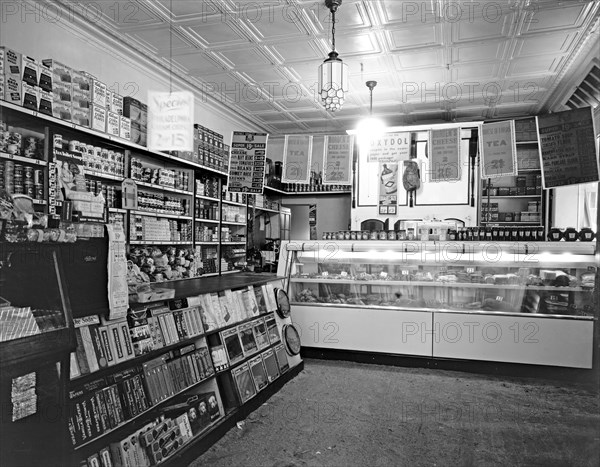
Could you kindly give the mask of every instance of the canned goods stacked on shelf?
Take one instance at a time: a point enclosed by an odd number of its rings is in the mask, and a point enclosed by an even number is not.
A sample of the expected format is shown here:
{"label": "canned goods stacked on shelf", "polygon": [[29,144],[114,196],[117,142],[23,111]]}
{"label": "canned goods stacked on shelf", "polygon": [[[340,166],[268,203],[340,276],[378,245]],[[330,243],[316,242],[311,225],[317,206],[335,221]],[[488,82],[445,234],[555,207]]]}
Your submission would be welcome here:
{"label": "canned goods stacked on shelf", "polygon": [[0,160],[0,188],[4,188],[8,192],[12,194],[25,194],[33,199],[40,200],[44,200],[44,174],[42,169],[38,169],[30,166],[9,160]]}
{"label": "canned goods stacked on shelf", "polygon": [[54,134],[53,139],[53,151],[67,151],[81,153],[85,170],[118,177],[124,177],[124,155],[121,151],[116,151],[104,147],[96,146],[75,140],[65,140],[61,134]]}
{"label": "canned goods stacked on shelf", "polygon": [[139,181],[154,184],[164,187],[186,191],[190,191],[189,183],[190,177],[188,172],[181,170],[177,170],[160,168],[156,168],[144,163],[140,158],[131,157],[131,179]]}
{"label": "canned goods stacked on shelf", "polygon": [[159,214],[180,215],[189,215],[189,201],[186,199],[161,194],[138,191],[138,197],[137,201],[139,210],[142,210]]}

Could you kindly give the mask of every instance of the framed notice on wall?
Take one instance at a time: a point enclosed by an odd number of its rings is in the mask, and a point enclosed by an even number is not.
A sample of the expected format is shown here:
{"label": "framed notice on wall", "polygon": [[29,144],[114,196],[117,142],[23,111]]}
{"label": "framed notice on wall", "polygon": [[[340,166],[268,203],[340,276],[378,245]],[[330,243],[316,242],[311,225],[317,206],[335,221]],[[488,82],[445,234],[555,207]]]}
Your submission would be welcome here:
{"label": "framed notice on wall", "polygon": [[282,183],[308,183],[310,179],[310,171],[312,150],[313,136],[309,135],[286,135],[285,138],[283,160],[283,166]]}
{"label": "framed notice on wall", "polygon": [[460,128],[448,128],[450,129],[430,130],[430,157],[429,164],[430,182],[456,181],[460,180]]}
{"label": "framed notice on wall", "polygon": [[514,125],[513,120],[483,124],[482,126],[480,142],[481,146],[480,150],[481,158],[481,174],[482,178],[492,178],[513,175],[517,175],[516,145]]}
{"label": "framed notice on wall", "polygon": [[596,144],[592,109],[589,107],[565,111],[537,117],[537,122],[540,147],[543,189],[599,181],[599,175],[598,154]]}
{"label": "framed notice on wall", "polygon": [[148,97],[148,146],[149,150],[164,151],[172,150],[183,151],[193,151],[194,141],[194,95],[188,91],[180,92],[149,92]]}
{"label": "framed notice on wall", "polygon": [[370,162],[377,162],[381,163],[388,162],[396,162],[402,160],[406,160],[410,158],[410,150],[411,136],[409,132],[402,132],[400,133],[386,133],[381,136],[374,138],[370,141],[370,146],[368,150],[367,161]]}
{"label": "framed notice on wall", "polygon": [[354,144],[354,136],[350,135],[326,135],[324,142],[323,167],[323,184],[351,185],[352,181],[352,176],[351,171],[353,158]]}
{"label": "framed notice on wall", "polygon": [[228,191],[233,192],[258,193],[263,193],[266,153],[268,134],[264,133],[238,132],[233,132],[230,153],[228,179]]}
{"label": "framed notice on wall", "polygon": [[379,176],[379,215],[397,215],[398,195],[398,177],[399,163],[380,163]]}

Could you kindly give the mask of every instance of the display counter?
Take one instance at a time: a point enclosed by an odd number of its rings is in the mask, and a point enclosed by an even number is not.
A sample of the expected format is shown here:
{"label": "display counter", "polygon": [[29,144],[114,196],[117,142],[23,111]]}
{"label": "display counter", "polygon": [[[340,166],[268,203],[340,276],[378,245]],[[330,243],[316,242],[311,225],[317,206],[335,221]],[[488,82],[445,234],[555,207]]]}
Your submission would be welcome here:
{"label": "display counter", "polygon": [[303,347],[439,358],[533,364],[578,368],[592,368],[594,328],[598,313],[597,284],[598,257],[595,242],[531,242],[477,242],[319,241],[315,242],[290,242],[282,245],[279,274],[287,276],[293,321],[300,327]]}

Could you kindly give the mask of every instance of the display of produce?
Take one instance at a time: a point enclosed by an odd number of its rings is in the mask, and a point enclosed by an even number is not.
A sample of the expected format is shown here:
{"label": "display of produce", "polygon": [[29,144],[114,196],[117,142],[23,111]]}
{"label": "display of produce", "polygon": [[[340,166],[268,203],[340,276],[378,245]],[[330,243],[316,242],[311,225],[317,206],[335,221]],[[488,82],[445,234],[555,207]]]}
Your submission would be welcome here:
{"label": "display of produce", "polygon": [[161,247],[155,246],[153,247],[135,247],[131,249],[127,257],[128,262],[130,266],[130,272],[128,275],[128,283],[135,286],[141,283],[154,282],[158,282],[193,277],[197,276],[197,268],[195,260],[195,253],[193,249],[189,248]]}

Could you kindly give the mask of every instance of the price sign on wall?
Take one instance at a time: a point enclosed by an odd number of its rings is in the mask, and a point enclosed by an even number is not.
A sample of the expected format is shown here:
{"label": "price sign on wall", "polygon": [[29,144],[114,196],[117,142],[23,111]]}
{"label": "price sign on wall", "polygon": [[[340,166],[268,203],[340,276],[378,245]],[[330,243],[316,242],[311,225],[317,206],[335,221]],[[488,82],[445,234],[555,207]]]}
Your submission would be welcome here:
{"label": "price sign on wall", "polygon": [[349,185],[352,183],[351,174],[351,169],[354,146],[354,137],[350,135],[325,135],[323,163],[323,184],[330,184]]}
{"label": "price sign on wall", "polygon": [[481,172],[482,178],[492,178],[517,174],[516,149],[516,144],[514,126],[514,120],[483,124],[482,127],[480,142],[481,146]]}
{"label": "price sign on wall", "polygon": [[148,148],[157,151],[193,151],[194,99],[192,92],[182,91],[184,92],[149,92],[148,105]]}
{"label": "price sign on wall", "polygon": [[544,188],[548,188],[599,181],[598,157],[597,153],[592,109],[587,108],[565,111],[537,117],[541,150],[542,179]]}

